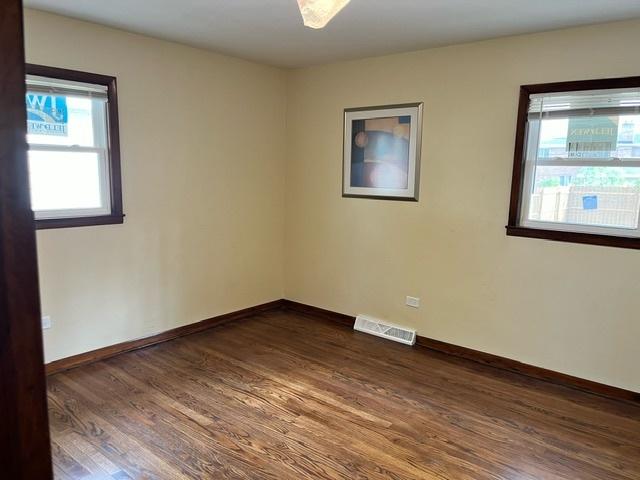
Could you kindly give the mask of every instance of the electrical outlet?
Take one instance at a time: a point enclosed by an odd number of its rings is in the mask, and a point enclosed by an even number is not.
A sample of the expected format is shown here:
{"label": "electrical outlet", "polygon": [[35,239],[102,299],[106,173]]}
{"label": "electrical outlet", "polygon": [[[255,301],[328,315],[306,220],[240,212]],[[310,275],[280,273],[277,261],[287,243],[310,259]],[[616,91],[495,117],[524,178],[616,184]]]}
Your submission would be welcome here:
{"label": "electrical outlet", "polygon": [[420,298],[408,296],[406,298],[406,305],[415,308],[419,308],[420,306]]}
{"label": "electrical outlet", "polygon": [[42,319],[42,329],[47,329],[51,328],[52,325],[51,318],[50,316],[43,316]]}

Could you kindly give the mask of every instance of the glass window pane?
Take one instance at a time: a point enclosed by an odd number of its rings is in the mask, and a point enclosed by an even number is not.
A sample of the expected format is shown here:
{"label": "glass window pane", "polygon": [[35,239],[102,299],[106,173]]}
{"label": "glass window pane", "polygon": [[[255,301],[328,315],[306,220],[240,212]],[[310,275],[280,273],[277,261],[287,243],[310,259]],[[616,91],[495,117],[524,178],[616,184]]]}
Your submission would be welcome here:
{"label": "glass window pane", "polygon": [[534,174],[534,182],[529,204],[528,220],[606,227],[637,229],[640,210],[640,167],[563,166],[545,166],[536,166]]}
{"label": "glass window pane", "polygon": [[100,174],[100,162],[98,153],[88,152],[29,151],[29,164],[32,208],[34,211],[51,210],[84,209],[94,209],[103,207],[101,197]]}
{"label": "glass window pane", "polygon": [[57,96],[28,92],[26,98],[27,105],[28,129],[27,141],[31,144],[58,145],[104,148],[106,143],[106,110],[104,101],[81,97],[67,96]]}
{"label": "glass window pane", "polygon": [[570,159],[579,163],[579,159],[606,160],[614,158],[625,159],[640,159],[640,115],[602,116],[593,115],[568,118],[559,118],[543,119],[541,123],[538,150],[538,160],[565,160]]}

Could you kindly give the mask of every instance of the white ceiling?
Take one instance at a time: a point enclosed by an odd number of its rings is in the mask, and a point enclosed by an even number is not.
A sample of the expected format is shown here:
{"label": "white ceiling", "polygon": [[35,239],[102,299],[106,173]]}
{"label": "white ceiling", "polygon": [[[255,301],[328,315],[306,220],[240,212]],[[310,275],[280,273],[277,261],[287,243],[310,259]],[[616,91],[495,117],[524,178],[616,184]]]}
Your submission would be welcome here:
{"label": "white ceiling", "polygon": [[24,0],[25,6],[92,21],[131,31],[202,47],[223,53],[279,66],[296,67],[419,49],[501,36],[640,17],[640,0],[354,0],[323,30],[314,30],[303,27],[296,0]]}

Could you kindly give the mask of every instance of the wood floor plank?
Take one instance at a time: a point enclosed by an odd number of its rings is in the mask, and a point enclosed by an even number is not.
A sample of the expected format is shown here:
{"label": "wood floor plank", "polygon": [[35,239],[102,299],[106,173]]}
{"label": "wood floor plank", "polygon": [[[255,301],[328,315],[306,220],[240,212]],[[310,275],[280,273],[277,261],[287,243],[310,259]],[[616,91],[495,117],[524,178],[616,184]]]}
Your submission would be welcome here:
{"label": "wood floor plank", "polygon": [[[49,393],[49,406],[50,412],[54,412],[61,406],[65,411],[70,430],[82,436],[114,463],[119,466],[133,478],[140,479],[173,478],[189,478],[181,474],[180,470],[172,467],[150,450],[142,446],[140,440],[135,437],[124,434],[114,425],[106,421],[104,417],[94,413],[83,400],[86,397],[92,398],[93,392],[89,392],[84,386],[76,384],[71,379],[61,376],[50,380],[48,389]],[[64,435],[52,433],[55,439]],[[65,386],[69,381],[71,386]],[[54,419],[54,414],[49,416]]]}
{"label": "wood floor plank", "polygon": [[[312,464],[304,467],[312,471],[319,466],[327,470],[336,470],[330,478],[355,478],[360,461],[371,463],[369,459],[351,455],[352,460],[348,469],[322,454],[327,451],[337,452],[342,448],[325,439],[313,429],[299,424],[300,412],[295,412],[278,403],[284,396],[271,398],[247,385],[251,382],[247,375],[242,374],[247,384],[232,384],[227,380],[215,377],[215,372],[211,371],[204,375],[194,366],[191,373],[186,373],[183,379],[190,383],[186,386],[181,382],[181,386],[189,391],[188,398],[170,382],[163,382],[162,378],[151,378],[147,372],[140,373],[141,378],[148,378],[154,387],[184,403],[194,410],[205,410],[216,418],[216,428],[229,431],[249,430],[253,445],[265,437],[281,444],[288,450],[295,450],[298,461],[313,460]],[[156,366],[162,365],[164,360],[159,352],[151,352],[151,356]],[[222,424],[220,416],[226,416],[234,419],[233,425]],[[205,383],[197,379],[205,377],[216,380],[215,384]],[[137,362],[138,370],[144,370],[148,362]],[[285,441],[295,439],[291,448]],[[380,478],[390,478],[387,471]],[[274,386],[273,391],[279,390],[280,386]],[[415,478],[413,475],[401,478]],[[368,478],[378,478],[377,474]]]}
{"label": "wood floor plank", "polygon": [[[521,429],[526,429],[525,436],[530,437],[544,433],[544,429],[537,429],[531,428],[531,421],[536,420],[534,426],[551,427],[556,431],[563,428],[571,429],[573,434],[568,438],[577,443],[573,446],[563,443],[558,446],[563,450],[573,449],[584,457],[586,461],[606,461],[606,448],[603,453],[603,444],[599,445],[597,451],[589,451],[589,441],[595,433],[608,433],[611,415],[599,409],[582,412],[594,420],[588,425],[600,431],[594,432],[593,428],[589,431],[581,432],[575,428],[575,422],[569,422],[561,417],[549,418],[551,412],[544,410],[540,412],[530,409],[520,409],[519,405],[528,406],[522,399],[523,394],[531,395],[530,390],[525,390],[517,397],[504,399],[506,392],[485,392],[483,416],[491,418],[493,422],[500,422],[505,413],[509,414],[508,422],[520,424]],[[617,427],[615,433],[615,440],[610,440],[610,446],[617,452],[626,449],[629,454],[628,459],[640,459],[640,450],[638,446],[639,437],[636,422],[627,421],[623,418],[617,419]],[[472,411],[468,409],[464,412],[467,418],[478,408],[477,398],[482,392],[475,386],[483,384],[473,379],[465,380],[466,385],[458,383],[451,386],[451,381],[447,381],[447,387],[455,391],[455,397],[449,397],[447,401],[460,407],[465,405],[470,406]],[[621,441],[621,435],[625,430],[626,425],[632,435],[631,446]],[[467,399],[459,395],[461,391],[473,389],[473,395]],[[390,381],[397,389],[401,384],[403,375],[396,376],[394,381]],[[406,394],[401,398],[396,397],[394,402],[387,402],[387,405],[393,405],[410,397]],[[366,386],[361,383],[359,393],[360,397],[366,395]],[[424,385],[419,391],[425,390],[432,396],[439,393],[436,391],[428,392],[428,386]],[[349,382],[359,376],[352,368]],[[305,366],[305,371],[314,368],[310,364]],[[431,382],[433,382],[433,372],[429,372]],[[252,331],[248,336],[262,333]],[[553,438],[547,438],[544,442],[549,443]],[[423,398],[422,402],[428,402],[430,398]],[[575,413],[576,406],[572,405],[571,410]],[[270,338],[267,334],[261,338]],[[282,345],[278,349],[282,353]],[[596,422],[601,417],[601,423]],[[513,432],[508,435],[513,438]],[[348,363],[348,358],[343,360]],[[316,371],[313,376],[318,376]],[[386,364],[382,363],[381,368]],[[334,381],[334,391],[336,386]]]}
{"label": "wood floor plank", "polygon": [[271,312],[55,375],[49,378],[49,407],[56,479],[281,479],[376,479],[505,480],[510,479],[640,480],[640,407],[602,398],[416,347],[411,348],[352,331],[329,322],[289,312]]}
{"label": "wood floor plank", "polygon": [[[491,442],[503,442],[511,440],[515,437],[517,432],[510,430],[506,430],[500,426],[500,422],[498,422],[493,418],[493,423],[490,427],[485,429],[486,425],[480,425],[485,431],[491,431],[491,438],[486,435],[483,440],[487,447],[492,447]],[[458,432],[457,439],[453,428],[451,423],[448,425],[449,429],[447,435],[447,440],[453,439],[456,440],[456,444],[469,448],[474,445],[464,445],[466,440],[468,444],[468,430],[474,431],[474,427],[465,428]],[[558,453],[560,456],[559,460],[563,460],[561,456],[562,452],[557,450],[555,451],[547,451],[548,445],[541,445],[540,455],[544,454],[547,457],[551,456]],[[503,448],[509,456],[501,459],[504,463],[511,459],[517,458],[518,452],[516,451],[508,451],[508,449]],[[236,351],[239,345],[233,345],[231,339],[221,348],[228,348],[232,351]],[[386,432],[380,432],[382,440],[386,436],[388,437],[390,433],[394,433],[398,436],[400,432],[391,430]],[[539,471],[532,472],[538,479],[543,472]],[[318,385],[316,390],[323,391],[327,386]],[[460,427],[461,420],[456,420],[456,427]],[[441,452],[441,456],[446,452],[446,444]],[[572,473],[569,469],[566,473],[570,479]],[[536,445],[530,444],[528,449],[534,449]],[[410,438],[404,438],[405,442],[411,442]],[[435,441],[438,437],[434,437],[431,441]],[[393,445],[387,448],[394,449]],[[477,431],[478,427],[476,424],[475,428]],[[503,434],[500,437],[501,429]],[[545,462],[540,462],[543,466]],[[263,348],[257,346],[254,348]],[[333,389],[334,393],[336,390],[334,387]],[[624,477],[615,477],[619,479]],[[418,436],[419,432],[415,432]],[[519,472],[520,476],[523,472]],[[601,478],[597,476],[593,478]]]}

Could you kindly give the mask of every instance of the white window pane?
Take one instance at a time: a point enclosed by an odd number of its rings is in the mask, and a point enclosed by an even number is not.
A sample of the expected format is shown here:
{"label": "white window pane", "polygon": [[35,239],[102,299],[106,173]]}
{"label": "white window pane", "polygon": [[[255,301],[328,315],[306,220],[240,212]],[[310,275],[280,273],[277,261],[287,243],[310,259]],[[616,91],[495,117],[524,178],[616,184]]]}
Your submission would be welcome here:
{"label": "white window pane", "polygon": [[106,141],[106,110],[104,101],[72,96],[52,95],[28,92],[26,96],[28,125],[28,131],[27,140],[29,144],[77,146],[104,148]]}
{"label": "white window pane", "polygon": [[534,176],[534,182],[529,203],[528,220],[590,226],[632,229],[638,228],[638,220],[640,212],[640,167],[559,166],[546,166],[537,166]]}
{"label": "white window pane", "polygon": [[103,207],[101,197],[100,174],[100,162],[98,153],[87,152],[29,151],[29,164],[32,207],[33,211],[84,209],[95,209]]}

